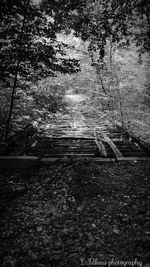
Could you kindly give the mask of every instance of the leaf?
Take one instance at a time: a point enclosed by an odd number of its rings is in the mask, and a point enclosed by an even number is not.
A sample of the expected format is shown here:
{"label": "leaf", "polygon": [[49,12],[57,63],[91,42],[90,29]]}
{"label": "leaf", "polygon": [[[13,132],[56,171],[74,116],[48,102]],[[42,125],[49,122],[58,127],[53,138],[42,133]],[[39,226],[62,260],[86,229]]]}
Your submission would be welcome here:
{"label": "leaf", "polygon": [[64,228],[62,231],[64,235],[67,235],[69,231],[68,230],[67,228]]}
{"label": "leaf", "polygon": [[115,227],[114,226],[113,233],[118,234],[120,233],[119,229]]}
{"label": "leaf", "polygon": [[7,266],[14,267],[16,266],[16,259],[15,259],[11,256],[6,256],[4,259],[3,264],[4,262],[3,266]]}
{"label": "leaf", "polygon": [[93,242],[89,242],[87,243],[86,244],[87,247],[92,247],[93,246]]}
{"label": "leaf", "polygon": [[86,234],[88,234],[88,238],[90,242],[94,242],[95,241],[95,237],[90,233],[92,232],[88,233]]}
{"label": "leaf", "polygon": [[67,211],[67,206],[65,205],[63,205],[63,210],[66,211]]}
{"label": "leaf", "polygon": [[42,231],[43,229],[43,227],[41,226],[39,226],[36,228],[38,232]]}
{"label": "leaf", "polygon": [[82,211],[84,209],[86,202],[84,200],[81,205],[77,208],[78,211]]}
{"label": "leaf", "polygon": [[146,231],[145,233],[146,235],[150,235],[150,231]]}

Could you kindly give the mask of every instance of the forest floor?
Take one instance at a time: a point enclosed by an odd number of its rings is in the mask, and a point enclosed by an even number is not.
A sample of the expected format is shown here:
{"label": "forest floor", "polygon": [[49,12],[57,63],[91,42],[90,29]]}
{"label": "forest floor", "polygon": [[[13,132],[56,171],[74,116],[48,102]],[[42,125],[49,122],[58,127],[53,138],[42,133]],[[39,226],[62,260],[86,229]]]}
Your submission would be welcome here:
{"label": "forest floor", "polygon": [[0,262],[0,266],[57,266],[106,266],[150,266],[150,253],[148,248],[150,243],[150,212],[149,208],[150,200],[150,178],[149,180],[150,166],[147,162],[109,163],[104,164],[100,163],[88,162],[86,160],[74,161],[70,161],[66,163],[56,163],[49,166],[40,166],[25,172],[12,173],[6,172],[0,175],[0,186],[1,214],[0,233],[1,231]]}

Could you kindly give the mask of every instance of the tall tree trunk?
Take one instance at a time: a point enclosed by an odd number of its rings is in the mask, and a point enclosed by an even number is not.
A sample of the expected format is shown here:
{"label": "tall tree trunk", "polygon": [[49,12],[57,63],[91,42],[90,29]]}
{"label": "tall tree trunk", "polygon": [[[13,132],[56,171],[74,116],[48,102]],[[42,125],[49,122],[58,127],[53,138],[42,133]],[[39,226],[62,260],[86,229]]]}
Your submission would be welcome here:
{"label": "tall tree trunk", "polygon": [[117,86],[119,101],[118,102],[119,106],[120,116],[121,125],[124,126],[124,117],[123,114],[124,116],[123,111],[123,106],[121,94],[119,84],[119,79],[117,74],[116,73],[117,82]]}
{"label": "tall tree trunk", "polygon": [[21,30],[19,40],[18,56],[17,59],[16,68],[14,77],[14,81],[11,95],[9,111],[7,120],[6,121],[5,129],[4,132],[4,136],[5,142],[7,142],[9,133],[11,120],[14,107],[15,96],[17,83],[18,79],[18,73],[21,59],[21,55],[22,41],[24,34],[24,29],[26,21],[27,14],[26,11],[28,7],[30,0],[28,0],[25,9],[24,18],[23,18]]}
{"label": "tall tree trunk", "polygon": [[115,119],[114,110],[115,106],[114,108],[114,97],[112,97],[111,89],[112,79],[113,74],[112,71],[112,66],[113,56],[112,51],[113,45],[112,40],[112,36],[110,36],[109,43],[109,64],[108,62],[109,66],[109,88],[108,86],[109,93],[108,91],[109,97],[109,113],[110,119],[114,124]]}

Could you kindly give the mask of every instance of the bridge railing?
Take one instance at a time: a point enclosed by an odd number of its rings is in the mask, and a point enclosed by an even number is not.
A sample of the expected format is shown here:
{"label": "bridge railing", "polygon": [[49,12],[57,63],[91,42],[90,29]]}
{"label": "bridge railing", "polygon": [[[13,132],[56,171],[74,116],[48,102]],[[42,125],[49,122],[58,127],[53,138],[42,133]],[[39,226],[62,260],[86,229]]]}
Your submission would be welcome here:
{"label": "bridge railing", "polygon": [[150,97],[146,95],[146,102],[145,99],[145,95],[142,95],[144,96],[140,98],[130,99],[130,96],[125,98],[114,97],[111,107],[110,111],[111,119],[115,122],[119,122],[122,124],[124,124],[130,129],[138,136],[139,136],[145,139],[149,142],[150,142]]}

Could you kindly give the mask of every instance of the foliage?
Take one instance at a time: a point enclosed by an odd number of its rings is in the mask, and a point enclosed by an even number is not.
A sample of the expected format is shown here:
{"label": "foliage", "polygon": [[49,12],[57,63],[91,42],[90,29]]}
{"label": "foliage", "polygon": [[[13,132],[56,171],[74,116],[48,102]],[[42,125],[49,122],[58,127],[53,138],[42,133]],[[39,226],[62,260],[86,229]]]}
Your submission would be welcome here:
{"label": "foliage", "polygon": [[[29,5],[26,7],[26,1],[22,1],[21,6],[18,7],[17,2],[13,1],[13,6],[10,6],[5,0],[1,7],[5,10],[1,13],[2,17],[1,36],[0,54],[1,52],[1,76],[3,80],[7,77],[12,78],[15,72],[18,56],[20,61],[18,73],[20,78],[31,80],[31,78],[38,79],[45,76],[54,75],[56,71],[67,72],[71,72],[75,70],[73,67],[74,66],[78,68],[77,61],[73,60],[66,59],[62,59],[56,56],[58,53],[63,54],[63,43],[59,43],[56,39],[56,33],[58,30],[56,23],[55,23],[47,17],[42,14],[38,7],[34,5],[29,1]],[[27,16],[24,25],[22,25],[23,21],[23,16]],[[22,29],[23,26],[23,30],[20,44],[20,36]],[[4,7],[6,6],[10,8],[6,11]],[[20,50],[19,55],[18,54],[18,50]]]}
{"label": "foliage", "polygon": [[[83,40],[90,40],[89,50],[93,51],[98,48],[99,54],[99,58],[102,60],[105,54],[105,47],[107,39],[111,38],[113,43],[118,42],[124,38],[126,39],[126,43],[129,44],[130,39],[131,35],[135,41],[137,45],[142,45],[142,49],[146,50],[150,48],[149,37],[149,27],[150,16],[149,12],[150,8],[148,0],[134,0],[130,1],[126,0],[122,3],[122,1],[118,0],[111,0],[107,1],[101,0],[92,1],[94,0],[87,1],[83,0],[77,1],[53,1],[43,0],[41,5],[44,10],[50,15],[54,12],[59,8],[60,14],[63,18],[63,24],[69,28],[73,28],[78,36],[81,36]],[[143,25],[144,31],[141,30],[141,25]],[[140,35],[140,41],[138,40]],[[134,29],[139,28],[136,30]]]}

